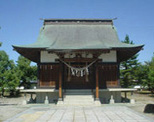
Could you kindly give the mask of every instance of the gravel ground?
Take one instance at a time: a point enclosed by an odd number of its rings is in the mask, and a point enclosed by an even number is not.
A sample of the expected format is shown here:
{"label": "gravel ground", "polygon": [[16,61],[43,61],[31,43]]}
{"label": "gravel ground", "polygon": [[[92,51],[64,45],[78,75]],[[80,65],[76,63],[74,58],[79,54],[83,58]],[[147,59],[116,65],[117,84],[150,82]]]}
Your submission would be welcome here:
{"label": "gravel ground", "polygon": [[24,100],[23,96],[19,97],[14,97],[16,98],[10,97],[0,97],[0,122],[1,122],[7,119],[12,117],[17,114],[29,108],[28,106],[23,106],[22,103],[23,98]]}
{"label": "gravel ground", "polygon": [[27,107],[25,107],[17,105],[3,105],[5,106],[0,106],[0,122],[1,122],[7,119],[12,117],[17,114],[18,114],[23,111],[27,109]]}
{"label": "gravel ground", "polygon": [[[0,98],[0,122],[1,122],[9,118],[10,118],[19,113],[30,108],[31,107],[35,105],[25,105],[27,106],[22,105],[22,100],[24,99],[22,95],[21,97],[11,98],[6,97],[4,98]],[[154,104],[154,97],[148,97],[150,96],[146,94],[142,95],[144,94],[134,94],[134,96],[133,96],[136,102],[135,104],[131,104],[123,103],[119,105],[130,107],[128,108],[130,108],[138,112],[143,113],[144,109],[144,107],[148,104]],[[154,121],[154,114],[144,114],[147,116],[153,119]],[[128,95],[128,99],[130,97],[129,93]],[[29,97],[28,95],[27,100]]]}
{"label": "gravel ground", "polygon": [[[131,105],[128,105],[128,107],[138,112],[143,113],[147,116],[151,118],[153,118],[154,121],[154,114],[146,113],[144,113],[144,109],[147,104],[154,104],[154,97],[149,96],[149,94],[136,94],[136,92],[133,96],[133,98],[134,98],[136,103],[133,105],[129,104]],[[128,94],[128,98],[130,98],[130,94]],[[124,94],[121,95],[124,96]]]}

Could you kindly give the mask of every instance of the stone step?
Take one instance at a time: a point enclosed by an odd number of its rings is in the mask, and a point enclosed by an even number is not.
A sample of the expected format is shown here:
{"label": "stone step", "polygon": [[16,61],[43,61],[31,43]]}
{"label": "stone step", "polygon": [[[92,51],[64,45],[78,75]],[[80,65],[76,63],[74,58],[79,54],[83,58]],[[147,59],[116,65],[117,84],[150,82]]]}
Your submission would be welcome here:
{"label": "stone step", "polygon": [[94,95],[91,93],[63,93],[66,95]]}
{"label": "stone step", "polygon": [[65,94],[92,94],[92,91],[90,90],[67,90],[66,89]]}
{"label": "stone step", "polygon": [[63,106],[67,106],[72,107],[70,106],[75,107],[73,106],[78,107],[83,107],[88,106],[86,107],[91,106],[95,106],[95,104],[63,104]]}
{"label": "stone step", "polygon": [[76,101],[72,102],[68,101],[64,101],[64,104],[70,104],[75,105],[79,105],[83,104],[81,105],[88,104],[94,104],[94,101],[87,101],[89,102],[85,101],[80,102]]}
{"label": "stone step", "polygon": [[91,98],[92,100],[93,96],[94,95],[64,95],[64,98],[67,99],[71,98],[76,99],[76,98],[79,99],[84,99],[89,98],[90,99]]}
{"label": "stone step", "polygon": [[64,99],[64,102],[68,101],[73,102],[77,102],[75,101],[80,102],[90,102],[95,100],[93,99]]}
{"label": "stone step", "polygon": [[68,89],[70,90],[66,90],[66,92],[92,92],[92,90],[88,89]]}
{"label": "stone step", "polygon": [[88,99],[86,100],[90,99],[94,99],[94,97],[92,96],[84,96],[86,97],[80,96],[77,97],[73,96],[65,96],[64,99],[82,99],[80,100],[84,99]]}
{"label": "stone step", "polygon": [[94,99],[93,94],[91,90],[76,90],[72,89],[74,90],[66,90],[64,94],[64,105],[93,105],[94,103]]}

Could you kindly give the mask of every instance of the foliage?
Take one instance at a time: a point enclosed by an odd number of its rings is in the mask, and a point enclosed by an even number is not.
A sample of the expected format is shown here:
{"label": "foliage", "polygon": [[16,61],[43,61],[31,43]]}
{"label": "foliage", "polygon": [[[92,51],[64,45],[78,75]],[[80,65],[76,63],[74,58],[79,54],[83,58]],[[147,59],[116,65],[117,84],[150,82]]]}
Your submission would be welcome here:
{"label": "foliage", "polygon": [[143,87],[149,89],[153,94],[154,92],[154,56],[153,56],[151,61],[147,62],[143,63],[145,64],[140,64],[135,71],[134,75],[136,76],[136,80],[137,79],[139,84],[143,86]]}
{"label": "foliage", "polygon": [[30,81],[32,80],[36,80],[37,78],[37,68],[38,67],[34,66],[29,65],[31,64],[31,61],[26,58],[22,56],[19,56],[18,59],[17,64],[17,68],[19,72],[20,76],[22,82],[21,82],[20,86],[24,86],[26,88],[30,88]]}
{"label": "foliage", "polygon": [[149,89],[153,94],[154,92],[154,54],[152,58],[152,59],[149,64],[149,68],[148,77],[148,82],[146,84],[148,85]]}
{"label": "foliage", "polygon": [[15,66],[14,62],[11,60],[10,62],[11,66],[10,70],[6,70],[4,73],[4,77],[5,77],[4,81],[6,85],[7,90],[6,88],[6,90],[10,92],[11,95],[14,95],[14,91],[15,92],[18,90],[16,89],[19,85],[20,80],[20,76],[19,76],[17,68]]}
{"label": "foliage", "polygon": [[[14,60],[9,60],[9,56],[7,55],[5,51],[0,51],[0,91],[2,94],[2,96],[4,96],[4,92],[7,91],[12,95],[15,93],[16,93],[17,89],[16,89],[19,85],[24,85],[26,89],[30,87],[30,80],[36,80],[37,78],[37,67],[35,66],[30,66],[30,64],[31,62],[27,59],[21,56],[19,56],[17,63],[19,64],[15,65],[13,61]],[[22,84],[20,84],[20,81],[23,81]],[[1,42],[0,45],[1,47]]]}
{"label": "foliage", "polygon": [[148,82],[148,78],[149,66],[147,62],[144,63],[146,64],[140,64],[137,68],[136,72],[135,73],[137,81],[138,79],[138,84],[143,86],[146,87],[146,85],[147,87],[146,82]]}
{"label": "foliage", "polygon": [[[29,88],[30,86],[30,80],[36,80],[37,78],[37,67],[35,66],[30,66],[30,64],[31,62],[27,59],[21,56],[19,56],[17,63],[17,65],[16,66],[12,60],[9,60],[9,58],[5,51],[0,51],[0,91],[4,96],[4,92],[7,91],[11,93],[12,96],[17,90],[15,89],[20,85],[21,85],[25,87],[25,88]],[[20,81],[24,81],[21,84],[20,83]]]}
{"label": "foliage", "polygon": [[[121,71],[120,69],[121,86],[127,88],[132,85],[134,85],[135,82],[132,81],[135,81],[136,77],[135,74],[137,73],[135,73],[139,65],[137,58],[138,56],[137,54],[135,55],[126,61],[122,62],[120,66]],[[132,44],[134,44],[132,40],[131,42],[128,35],[126,35],[125,40],[124,39],[123,43]]]}
{"label": "foliage", "polygon": [[9,58],[5,51],[0,51],[0,73],[1,71],[0,76],[0,90],[2,93],[3,96],[4,94],[5,93],[3,92],[8,91],[12,93],[16,91],[16,88],[19,84],[19,79],[17,71],[16,71],[14,62],[11,60],[9,60]]}
{"label": "foliage", "polygon": [[4,79],[4,75],[5,71],[9,69],[8,67],[9,67],[8,55],[3,51],[0,51],[0,90],[2,93],[3,96],[6,85]]}

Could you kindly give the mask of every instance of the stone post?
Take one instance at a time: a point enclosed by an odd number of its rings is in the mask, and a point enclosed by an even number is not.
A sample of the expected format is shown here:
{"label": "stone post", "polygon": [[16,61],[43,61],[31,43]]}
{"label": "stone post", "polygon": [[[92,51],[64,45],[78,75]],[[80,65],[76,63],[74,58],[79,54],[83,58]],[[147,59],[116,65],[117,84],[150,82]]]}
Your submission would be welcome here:
{"label": "stone post", "polygon": [[48,96],[46,95],[44,103],[47,104],[49,104]]}
{"label": "stone post", "polygon": [[22,103],[24,105],[28,104],[27,103],[26,97],[26,93],[24,93],[24,99]]}
{"label": "stone post", "polygon": [[112,104],[116,103],[115,102],[115,100],[114,100],[112,92],[111,93],[111,98],[109,103]]}
{"label": "stone post", "polygon": [[130,103],[133,104],[135,104],[135,99],[133,99],[133,90],[131,93]]}

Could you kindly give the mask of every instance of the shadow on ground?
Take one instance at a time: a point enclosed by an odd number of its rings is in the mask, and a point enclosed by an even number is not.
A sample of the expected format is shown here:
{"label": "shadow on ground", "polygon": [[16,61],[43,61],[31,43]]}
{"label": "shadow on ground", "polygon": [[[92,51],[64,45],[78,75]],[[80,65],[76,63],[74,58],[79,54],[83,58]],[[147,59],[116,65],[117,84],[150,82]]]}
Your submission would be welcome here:
{"label": "shadow on ground", "polygon": [[0,106],[8,106],[17,105],[19,104],[1,104],[0,102]]}

